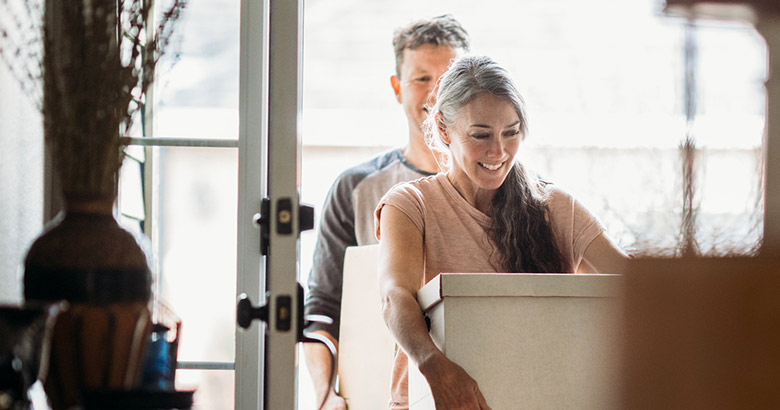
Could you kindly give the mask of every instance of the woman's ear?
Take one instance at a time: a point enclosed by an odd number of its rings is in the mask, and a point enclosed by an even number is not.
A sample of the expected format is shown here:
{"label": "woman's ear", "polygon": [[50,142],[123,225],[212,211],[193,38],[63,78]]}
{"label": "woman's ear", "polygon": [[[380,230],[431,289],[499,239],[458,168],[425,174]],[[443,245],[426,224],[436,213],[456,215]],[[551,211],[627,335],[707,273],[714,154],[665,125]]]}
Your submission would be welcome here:
{"label": "woman's ear", "polygon": [[446,125],[440,113],[437,113],[435,117],[436,124],[439,135],[442,141],[449,147],[451,141],[449,133]]}

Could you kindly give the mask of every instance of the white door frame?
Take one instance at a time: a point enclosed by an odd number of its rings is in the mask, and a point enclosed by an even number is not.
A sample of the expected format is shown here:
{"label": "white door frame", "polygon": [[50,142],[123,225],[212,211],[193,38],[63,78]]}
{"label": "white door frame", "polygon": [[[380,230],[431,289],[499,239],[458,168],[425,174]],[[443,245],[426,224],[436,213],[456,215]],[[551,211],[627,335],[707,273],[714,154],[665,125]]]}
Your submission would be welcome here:
{"label": "white door frame", "polygon": [[[300,330],[298,281],[299,259],[299,200],[300,138],[299,121],[301,110],[303,1],[299,0],[243,0],[241,6],[240,84],[239,183],[237,295],[244,293],[256,303],[268,307],[268,323],[256,322],[246,331],[237,329],[236,340],[235,391],[236,409],[255,409],[276,410],[297,408],[297,387],[296,344]],[[260,252],[261,233],[252,220],[261,210],[261,200],[264,196],[270,198],[269,230],[268,256],[263,257]]]}

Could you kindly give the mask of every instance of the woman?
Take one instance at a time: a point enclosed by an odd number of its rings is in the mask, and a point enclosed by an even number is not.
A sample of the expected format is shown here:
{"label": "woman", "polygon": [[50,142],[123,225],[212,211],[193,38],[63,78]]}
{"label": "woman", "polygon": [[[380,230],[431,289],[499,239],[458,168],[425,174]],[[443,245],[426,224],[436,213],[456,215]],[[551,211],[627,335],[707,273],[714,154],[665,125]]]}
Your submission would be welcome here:
{"label": "woman", "polygon": [[523,101],[507,71],[486,57],[465,57],[455,62],[440,80],[436,102],[426,121],[427,135],[432,148],[439,148],[449,156],[448,172],[396,186],[381,199],[376,211],[377,236],[380,240],[379,276],[384,319],[401,348],[395,359],[390,409],[408,409],[407,356],[411,358],[428,381],[437,409],[489,409],[476,383],[464,370],[444,356],[430,338],[416,295],[422,286],[441,272],[506,272],[553,273],[587,271],[602,272],[619,272],[627,256],[609,240],[600,223],[568,194],[530,175],[515,157],[526,130],[526,118]]}

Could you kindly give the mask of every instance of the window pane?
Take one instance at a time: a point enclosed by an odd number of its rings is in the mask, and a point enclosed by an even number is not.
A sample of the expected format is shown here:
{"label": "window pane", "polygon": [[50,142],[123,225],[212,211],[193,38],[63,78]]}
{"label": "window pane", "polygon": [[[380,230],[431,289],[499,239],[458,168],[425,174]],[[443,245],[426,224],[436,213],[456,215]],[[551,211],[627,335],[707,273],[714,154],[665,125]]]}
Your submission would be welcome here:
{"label": "window pane", "polygon": [[750,149],[761,146],[764,127],[765,95],[764,82],[766,78],[766,54],[765,43],[757,32],[752,28],[734,23],[722,23],[702,22],[695,28],[696,50],[695,83],[696,93],[696,112],[693,131],[697,146],[717,149],[732,148]]}
{"label": "window pane", "polygon": [[[351,2],[307,0],[305,36],[303,143],[308,146],[359,146],[382,147],[403,145],[408,137],[407,122],[388,82],[395,68],[391,39],[395,28],[413,19],[447,13],[454,15],[472,35],[472,54],[490,55],[513,73],[527,102],[530,127],[524,146],[527,162],[544,177],[570,191],[599,217],[622,246],[642,254],[672,254],[678,251],[683,213],[683,170],[680,146],[686,137],[685,96],[685,20],[663,15],[657,0],[533,1],[497,0],[469,2],[397,0],[369,2],[355,8]],[[762,39],[750,28],[735,23],[697,23],[694,40],[699,51],[695,74],[698,109],[693,129],[698,149],[728,149],[713,156],[706,152],[697,166],[697,186],[699,241],[715,243],[723,230],[735,232],[729,242],[745,249],[753,246],[761,231],[760,170],[753,153],[761,144],[764,124],[764,89],[766,58]],[[738,163],[725,185],[722,173],[712,167],[734,161]],[[727,189],[739,183],[738,192]],[[304,179],[303,194],[309,190]],[[750,228],[734,230],[735,225]]]}
{"label": "window pane", "polygon": [[695,158],[695,173],[696,237],[701,253],[716,256],[751,253],[756,251],[763,232],[762,179],[762,143],[764,131],[765,92],[763,84],[766,78],[766,51],[764,42],[754,29],[737,23],[703,23],[697,24],[695,35],[696,43],[695,90],[696,114],[693,120],[692,134],[698,149]]}
{"label": "window pane", "polygon": [[176,28],[178,41],[174,41],[170,48],[170,52],[162,58],[158,72],[156,95],[158,102],[155,115],[155,136],[221,139],[238,139],[239,32],[240,10],[240,0],[190,0]]}
{"label": "window pane", "polygon": [[233,370],[177,370],[176,375],[176,390],[195,390],[193,410],[234,410],[234,393],[235,375]]}
{"label": "window pane", "polygon": [[236,272],[237,170],[237,150],[224,148],[160,148],[159,157],[159,235],[158,252],[162,297],[183,321],[178,360],[183,361],[234,361]]}

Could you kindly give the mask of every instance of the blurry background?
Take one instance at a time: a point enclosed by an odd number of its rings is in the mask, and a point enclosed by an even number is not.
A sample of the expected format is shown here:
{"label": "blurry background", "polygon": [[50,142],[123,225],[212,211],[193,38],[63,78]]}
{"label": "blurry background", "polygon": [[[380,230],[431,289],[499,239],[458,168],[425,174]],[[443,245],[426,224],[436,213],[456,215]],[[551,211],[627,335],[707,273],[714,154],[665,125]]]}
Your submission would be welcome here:
{"label": "blurry background", "polygon": [[[302,201],[314,205],[316,220],[332,180],[344,169],[404,143],[408,135],[403,111],[392,93],[389,80],[395,69],[391,39],[394,28],[418,17],[450,13],[460,20],[472,36],[472,53],[490,55],[514,74],[528,105],[530,131],[521,155],[536,171],[574,195],[602,220],[618,244],[636,255],[678,255],[685,240],[682,225],[684,176],[681,146],[686,139],[695,144],[693,213],[693,239],[699,252],[706,255],[753,254],[762,233],[761,168],[766,62],[764,42],[752,29],[737,24],[689,23],[660,15],[657,0],[547,0],[435,0],[305,0],[304,47]],[[145,221],[154,246],[159,293],[183,322],[179,359],[194,368],[178,371],[178,388],[197,387],[198,409],[232,409],[236,278],[236,244],[239,33],[239,0],[190,0],[178,28],[179,38],[159,69],[152,125],[136,136],[209,140],[209,147],[131,147],[122,175],[120,201],[124,224],[140,232]],[[23,238],[19,241],[2,241],[3,281],[0,297],[5,301],[20,300],[21,291],[16,276],[24,252],[41,227],[18,221],[39,220],[40,186],[37,170],[42,164],[42,142],[38,128],[24,118],[35,118],[2,65],[0,102],[2,209],[7,217],[0,220],[3,237]],[[306,283],[316,234],[308,231],[301,236],[301,282]],[[300,409],[316,409],[304,362],[300,360]],[[156,167],[152,180],[141,171],[143,162]]]}

